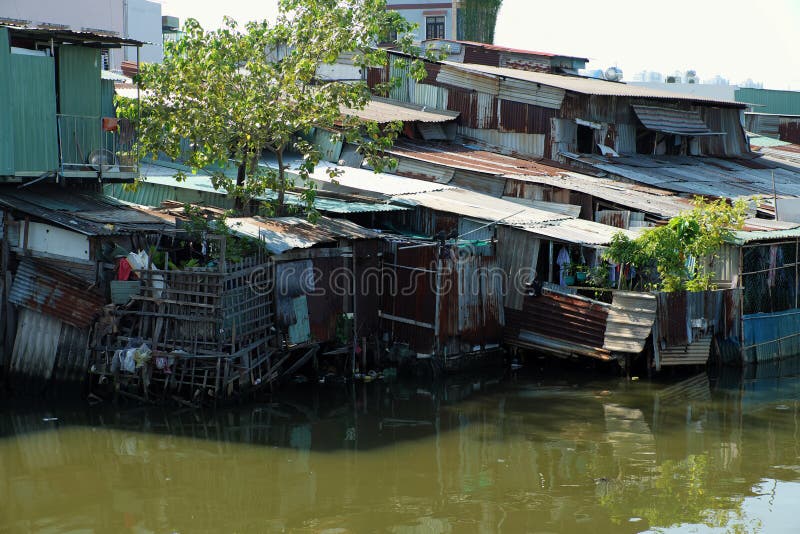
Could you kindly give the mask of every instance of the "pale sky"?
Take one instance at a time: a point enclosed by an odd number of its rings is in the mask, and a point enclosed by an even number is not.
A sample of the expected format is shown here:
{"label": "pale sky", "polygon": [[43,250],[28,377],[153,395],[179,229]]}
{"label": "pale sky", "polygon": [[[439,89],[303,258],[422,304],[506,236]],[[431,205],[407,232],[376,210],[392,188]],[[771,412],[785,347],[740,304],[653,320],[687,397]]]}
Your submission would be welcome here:
{"label": "pale sky", "polygon": [[[504,0],[498,20],[495,44],[533,50],[561,53],[590,58],[589,68],[605,68],[613,65],[623,69],[625,80],[631,81],[637,72],[647,70],[670,74],[677,70],[694,69],[703,81],[718,74],[736,84],[750,78],[767,88],[800,90],[800,0],[671,0],[665,3],[642,0],[571,0],[560,2],[532,0]],[[226,0],[211,2],[192,0],[162,0],[162,13],[185,18],[193,16],[205,27],[212,28],[220,25],[223,15],[229,15],[241,22],[253,19],[273,18],[277,11],[276,0]]]}

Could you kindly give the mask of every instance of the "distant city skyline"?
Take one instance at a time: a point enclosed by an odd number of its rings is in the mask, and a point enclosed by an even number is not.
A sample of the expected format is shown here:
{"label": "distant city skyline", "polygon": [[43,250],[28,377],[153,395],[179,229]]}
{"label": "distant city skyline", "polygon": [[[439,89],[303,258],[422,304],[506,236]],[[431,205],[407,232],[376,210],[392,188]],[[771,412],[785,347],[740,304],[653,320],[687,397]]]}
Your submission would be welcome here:
{"label": "distant city skyline", "polygon": [[[735,85],[750,80],[763,84],[764,88],[800,90],[800,55],[794,53],[800,26],[800,3],[796,0],[764,0],[756,5],[751,0],[676,0],[658,9],[645,9],[641,0],[617,0],[611,4],[585,0],[574,0],[566,9],[564,4],[535,2],[531,0],[504,0],[498,19],[495,44],[533,50],[563,53],[590,58],[589,69],[601,69],[616,65],[624,71],[624,80],[631,81],[636,73],[647,70],[670,74],[676,71],[695,70],[702,81],[720,76]],[[206,29],[219,27],[225,14],[242,23],[253,19],[274,19],[277,13],[277,0],[229,0],[219,3],[199,3],[194,0],[161,0],[163,14],[179,16],[182,22],[188,17],[195,17]]]}

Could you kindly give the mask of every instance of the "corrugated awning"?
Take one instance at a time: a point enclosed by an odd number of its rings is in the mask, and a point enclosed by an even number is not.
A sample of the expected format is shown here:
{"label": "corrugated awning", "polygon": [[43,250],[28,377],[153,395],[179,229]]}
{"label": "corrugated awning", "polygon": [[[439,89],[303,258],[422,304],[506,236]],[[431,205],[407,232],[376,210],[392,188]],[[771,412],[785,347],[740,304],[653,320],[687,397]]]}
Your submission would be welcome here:
{"label": "corrugated awning", "polygon": [[395,121],[429,123],[443,123],[455,120],[459,116],[459,112],[439,109],[377,97],[373,97],[371,101],[362,109],[356,109],[341,107],[342,114],[357,117],[363,120],[384,123]]}
{"label": "corrugated awning", "polygon": [[672,134],[691,136],[724,135],[724,132],[712,132],[700,115],[699,111],[689,111],[657,106],[632,105],[636,114],[645,127],[654,131]]}

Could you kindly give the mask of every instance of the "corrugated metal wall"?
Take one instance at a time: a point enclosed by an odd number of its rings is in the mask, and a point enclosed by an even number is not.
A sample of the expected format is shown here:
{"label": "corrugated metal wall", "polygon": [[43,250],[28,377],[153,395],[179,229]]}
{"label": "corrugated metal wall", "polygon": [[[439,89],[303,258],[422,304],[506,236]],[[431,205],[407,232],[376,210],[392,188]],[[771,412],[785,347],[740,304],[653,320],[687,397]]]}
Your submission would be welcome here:
{"label": "corrugated metal wall", "polygon": [[57,52],[59,71],[59,113],[73,115],[98,117],[101,109],[100,88],[100,53],[98,49],[72,45],[59,47]]}
{"label": "corrugated metal wall", "polygon": [[607,353],[603,348],[609,306],[586,298],[558,293],[546,293],[536,297],[525,296],[521,312],[510,308],[505,309],[507,330],[504,336],[509,343],[529,343],[536,346],[543,339],[547,346],[556,352],[571,353],[579,350],[581,354],[603,358]]}
{"label": "corrugated metal wall", "polygon": [[448,89],[423,83],[417,83],[411,96],[411,102],[418,105],[441,109],[448,109]]}
{"label": "corrugated metal wall", "polygon": [[29,382],[48,382],[52,379],[60,384],[67,382],[79,382],[83,380],[88,370],[87,349],[88,331],[68,325],[55,318],[27,309],[22,309],[19,316],[17,331],[12,354],[10,371],[13,385],[23,390]]}
{"label": "corrugated metal wall", "polygon": [[535,157],[543,157],[545,154],[545,134],[537,134],[506,133],[495,130],[484,130],[462,126],[459,126],[458,131],[459,135],[471,140],[479,142],[504,154],[513,155],[523,155]]}
{"label": "corrugated metal wall", "polygon": [[499,126],[500,131],[534,134],[550,135],[550,120],[556,116],[557,110],[503,99],[499,101]]}
{"label": "corrugated metal wall", "polygon": [[9,59],[12,71],[11,82],[11,101],[13,132],[14,167],[16,172],[31,172],[42,173],[58,169],[58,153],[55,86],[55,64],[53,58],[46,57],[12,54]]}
{"label": "corrugated metal wall", "polygon": [[101,116],[106,117],[116,117],[116,111],[113,100],[115,93],[113,80],[101,80]]}
{"label": "corrugated metal wall", "polygon": [[454,169],[408,158],[400,158],[396,168],[395,173],[402,176],[436,182],[445,184],[450,182],[454,175]]}
{"label": "corrugated metal wall", "polygon": [[[499,94],[505,98],[509,100],[535,105],[547,108],[556,109],[560,109],[566,93],[563,89],[540,85],[535,86],[530,82],[506,78],[499,81]],[[498,94],[496,90],[493,94]]]}
{"label": "corrugated metal wall", "polygon": [[756,110],[761,113],[800,115],[800,95],[797,91],[779,90],[756,89],[752,88],[740,88],[735,91],[735,97],[738,102],[757,104]]}
{"label": "corrugated metal wall", "polygon": [[104,189],[105,194],[124,201],[154,207],[159,207],[165,199],[185,203],[195,203],[225,209],[233,209],[235,200],[226,195],[209,191],[176,187],[142,181],[138,183],[135,190],[126,187],[122,184],[105,184]]}
{"label": "corrugated metal wall", "polygon": [[506,276],[505,299],[505,307],[521,311],[524,292],[524,284],[531,280],[538,261],[541,240],[533,238],[529,233],[520,229],[503,226],[497,226],[497,235],[498,243],[497,247],[498,267]]}
{"label": "corrugated metal wall", "polygon": [[7,28],[0,28],[0,175],[11,175],[14,171],[14,148],[13,109],[11,81],[12,83],[10,49]]}
{"label": "corrugated metal wall", "polygon": [[740,122],[739,110],[732,108],[712,108],[702,107],[701,111],[702,117],[711,130],[717,132],[727,132],[727,135],[703,136],[700,141],[702,153],[708,155],[735,157],[749,152],[749,143],[746,138]]}
{"label": "corrugated metal wall", "polygon": [[316,128],[314,135],[314,144],[321,153],[323,160],[331,162],[338,162],[342,151],[343,145],[341,139],[337,141],[333,141],[333,133],[327,130]]}

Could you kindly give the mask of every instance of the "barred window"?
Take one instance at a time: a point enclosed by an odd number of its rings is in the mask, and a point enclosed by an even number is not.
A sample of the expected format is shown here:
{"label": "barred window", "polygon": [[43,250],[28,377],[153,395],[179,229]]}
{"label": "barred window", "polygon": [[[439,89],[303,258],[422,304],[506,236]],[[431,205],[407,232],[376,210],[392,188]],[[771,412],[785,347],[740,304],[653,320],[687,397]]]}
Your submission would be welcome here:
{"label": "barred window", "polygon": [[445,16],[432,16],[430,17],[426,17],[426,40],[435,39],[445,39]]}

